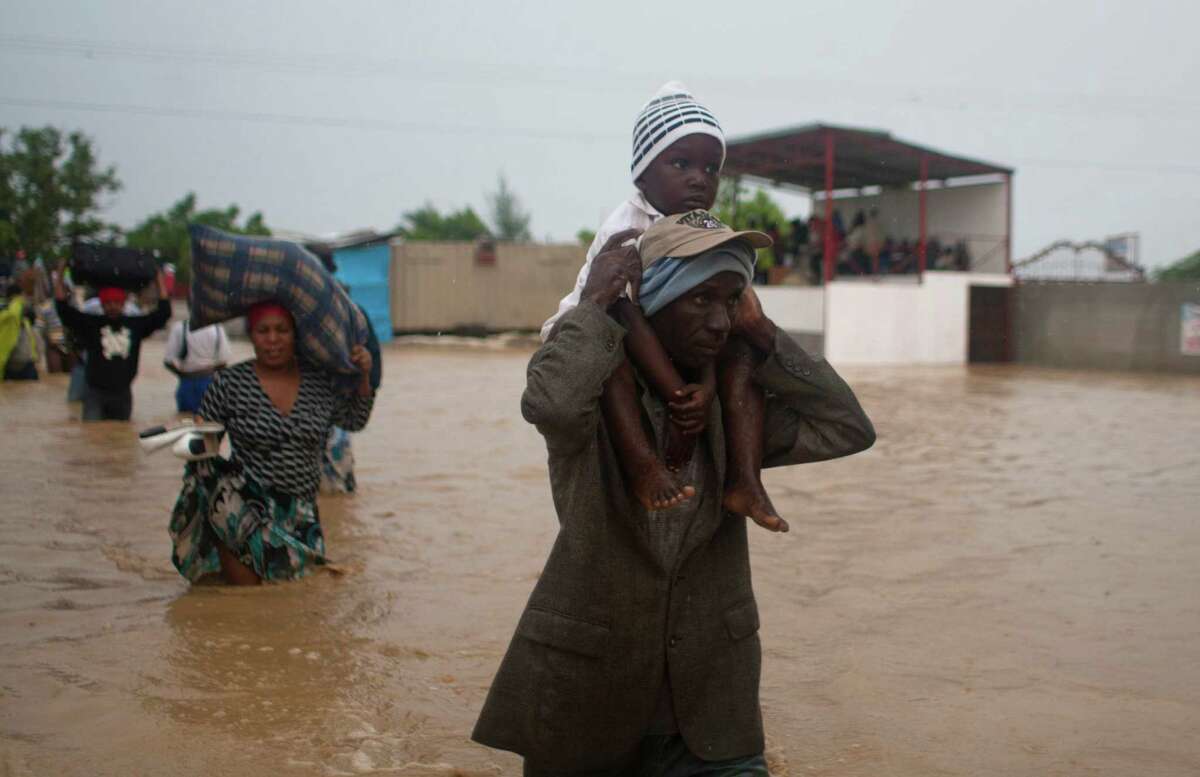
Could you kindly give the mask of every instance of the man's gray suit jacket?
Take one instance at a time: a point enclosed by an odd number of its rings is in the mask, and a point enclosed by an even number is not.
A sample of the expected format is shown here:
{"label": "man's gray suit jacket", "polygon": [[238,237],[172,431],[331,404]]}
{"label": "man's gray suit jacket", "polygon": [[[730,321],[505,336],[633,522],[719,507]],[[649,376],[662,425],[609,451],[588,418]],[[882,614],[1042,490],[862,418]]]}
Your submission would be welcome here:
{"label": "man's gray suit jacket", "polygon": [[[542,770],[567,772],[615,766],[635,748],[650,723],[664,676],[668,675],[678,727],[691,752],[708,761],[760,753],[765,745],[758,697],[760,668],[759,617],[752,589],[745,518],[724,513],[720,507],[725,470],[725,449],[719,402],[714,400],[705,432],[718,487],[701,506],[673,569],[663,569],[646,543],[645,510],[632,499],[602,417],[600,398],[606,381],[624,357],[624,330],[595,304],[585,302],[561,318],[556,335],[531,357],[521,406],[524,417],[537,426],[547,444],[551,487],[560,525],[559,534],[492,685],[472,736],[479,743],[519,753]],[[754,377],[767,393],[764,467],[824,460],[864,450],[874,442],[874,429],[849,387],[824,360],[811,357],[781,331]],[[656,429],[648,414],[663,412],[662,402],[642,396],[647,431]]]}

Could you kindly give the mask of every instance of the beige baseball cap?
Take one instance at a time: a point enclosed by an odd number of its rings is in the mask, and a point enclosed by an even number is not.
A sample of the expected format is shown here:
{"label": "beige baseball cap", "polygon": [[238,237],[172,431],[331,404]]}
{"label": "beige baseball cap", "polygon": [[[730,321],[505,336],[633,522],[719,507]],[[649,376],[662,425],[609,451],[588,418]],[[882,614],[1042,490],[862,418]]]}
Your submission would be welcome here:
{"label": "beige baseball cap", "polygon": [[644,269],[662,257],[674,257],[678,258],[694,256],[733,240],[740,239],[757,249],[772,246],[772,240],[766,233],[752,230],[735,231],[707,211],[698,209],[686,213],[667,216],[660,219],[644,231],[637,243]]}

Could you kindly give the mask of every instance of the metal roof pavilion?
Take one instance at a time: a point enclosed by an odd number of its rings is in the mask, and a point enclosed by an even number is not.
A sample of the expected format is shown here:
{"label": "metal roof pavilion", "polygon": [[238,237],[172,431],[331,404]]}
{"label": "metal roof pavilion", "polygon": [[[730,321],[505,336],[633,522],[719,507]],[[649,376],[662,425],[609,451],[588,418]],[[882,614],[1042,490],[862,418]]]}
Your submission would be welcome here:
{"label": "metal roof pavilion", "polygon": [[789,184],[824,193],[824,275],[826,283],[834,279],[835,243],[832,222],[832,203],[834,190],[859,189],[870,186],[898,186],[916,184],[919,194],[918,274],[923,277],[927,260],[926,193],[929,179],[941,180],[987,175],[1004,176],[1007,204],[1005,248],[1006,266],[1011,267],[1011,168],[949,154],[896,139],[884,131],[817,123],[739,138],[728,142],[723,174],[729,176],[750,176],[779,184]]}
{"label": "metal roof pavilion", "polygon": [[[896,139],[886,131],[816,123],[737,138],[728,141],[723,174],[733,176],[746,175],[816,191],[830,189],[855,189],[870,186],[896,186],[931,179],[935,180],[992,174],[1011,175],[1014,169],[995,164],[953,155]],[[826,166],[828,161],[833,172],[832,181],[826,179]],[[922,175],[922,161],[927,168]]]}

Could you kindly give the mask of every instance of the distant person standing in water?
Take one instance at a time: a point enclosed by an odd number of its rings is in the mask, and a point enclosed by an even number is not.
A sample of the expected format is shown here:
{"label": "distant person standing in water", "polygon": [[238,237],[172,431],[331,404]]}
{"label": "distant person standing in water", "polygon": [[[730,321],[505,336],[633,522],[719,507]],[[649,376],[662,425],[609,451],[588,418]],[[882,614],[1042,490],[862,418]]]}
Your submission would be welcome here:
{"label": "distant person standing in water", "polygon": [[194,583],[216,578],[241,586],[297,578],[326,563],[325,545],[316,502],[322,455],[331,426],[357,432],[366,426],[376,397],[370,381],[373,358],[363,345],[355,345],[349,354],[360,375],[351,394],[340,392],[331,375],[297,360],[295,326],[292,315],[281,305],[269,302],[252,306],[247,316],[255,358],[217,372],[203,397],[198,414],[201,420],[222,424],[230,438],[232,456],[228,460],[218,457],[188,463],[169,527],[173,548],[172,560],[180,574]]}
{"label": "distant person standing in water", "polygon": [[[354,493],[357,489],[357,480],[354,473],[354,456],[350,432],[338,426],[333,426],[330,431],[322,457],[320,490],[324,493],[335,494],[345,494]],[[354,303],[362,314],[367,326],[367,339],[365,346],[371,355],[372,363],[369,380],[372,389],[378,391],[381,384],[382,372],[382,360],[379,341],[367,312],[359,303]],[[351,288],[342,281],[338,283],[349,297]]]}
{"label": "distant person standing in water", "polygon": [[84,313],[70,305],[62,268],[54,276],[56,310],[64,326],[68,328],[81,348],[88,353],[85,371],[86,388],[83,399],[83,421],[129,420],[132,410],[131,385],[137,374],[141,346],[144,339],[165,325],[171,316],[171,305],[167,294],[164,275],[160,269],[156,278],[159,300],[155,311],[148,315],[128,315],[125,311],[127,291],[114,287],[102,287],[98,293],[103,312],[99,315]]}
{"label": "distant person standing in water", "polygon": [[200,402],[216,371],[225,366],[232,359],[228,338],[221,323],[192,330],[189,319],[173,323],[168,335],[163,365],[180,379],[176,392],[177,410],[181,413],[195,413],[199,410]]}
{"label": "distant person standing in water", "polygon": [[[38,359],[37,340],[32,324],[34,313],[32,302],[32,282],[27,276],[18,281],[10,283],[7,292],[7,304],[0,312],[0,380],[38,380],[37,363]],[[33,271],[26,271],[26,276]]]}

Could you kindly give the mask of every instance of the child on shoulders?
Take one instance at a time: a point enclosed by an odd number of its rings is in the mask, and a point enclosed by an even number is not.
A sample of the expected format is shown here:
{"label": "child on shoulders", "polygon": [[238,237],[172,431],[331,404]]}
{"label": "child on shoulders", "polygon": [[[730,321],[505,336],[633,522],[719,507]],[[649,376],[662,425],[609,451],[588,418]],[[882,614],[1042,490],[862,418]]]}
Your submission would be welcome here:
{"label": "child on shoulders", "polygon": [[[761,484],[764,396],[751,378],[756,358],[748,345],[733,337],[719,360],[721,366],[708,370],[697,382],[687,383],[668,357],[638,305],[623,297],[608,312],[629,331],[624,341],[627,354],[652,389],[669,404],[670,416],[661,459],[641,424],[636,384],[629,360],[621,365],[610,380],[601,401],[605,418],[635,497],[649,510],[669,509],[695,494],[692,485],[679,482],[675,474],[690,461],[714,395],[721,395],[729,464],[723,504],[728,511],[747,516],[771,531],[788,531],[787,523],[779,516]],[[634,125],[631,173],[637,192],[609,215],[596,234],[572,291],[560,303],[557,313],[542,326],[542,339],[549,339],[560,316],[578,304],[594,258],[613,235],[632,228],[643,230],[665,215],[712,209],[726,152],[723,132],[714,115],[677,82],[668,82],[642,109]],[[742,303],[756,304],[752,290],[747,289]]]}

